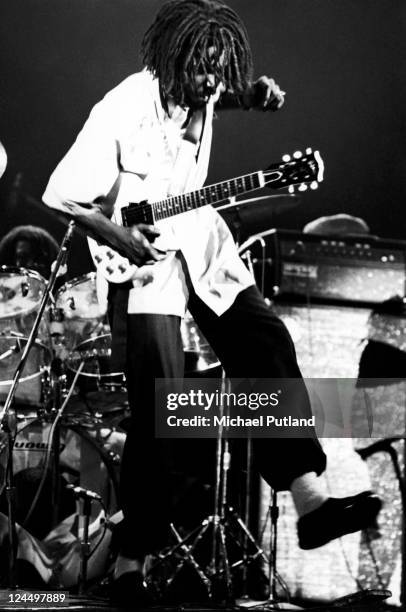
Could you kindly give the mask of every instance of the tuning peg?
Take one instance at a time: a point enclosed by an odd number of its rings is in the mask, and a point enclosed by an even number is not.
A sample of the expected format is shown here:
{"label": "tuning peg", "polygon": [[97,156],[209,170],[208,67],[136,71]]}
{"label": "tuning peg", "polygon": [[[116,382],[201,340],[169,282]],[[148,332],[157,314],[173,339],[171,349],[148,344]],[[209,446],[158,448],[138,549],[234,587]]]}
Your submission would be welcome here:
{"label": "tuning peg", "polygon": [[291,156],[287,154],[286,154],[282,156],[282,161],[287,162],[289,162],[291,160]]}
{"label": "tuning peg", "polygon": [[308,187],[307,188],[307,184],[303,183],[299,185],[298,190],[302,192],[306,191]]}
{"label": "tuning peg", "polygon": [[302,156],[302,152],[300,151],[295,151],[293,155],[294,158],[296,159],[300,159]]}
{"label": "tuning peg", "polygon": [[310,185],[310,189],[314,190],[318,189],[318,182],[316,181],[312,181]]}
{"label": "tuning peg", "polygon": [[309,146],[306,150],[306,154],[310,155],[312,152],[312,148],[310,147]]}
{"label": "tuning peg", "polygon": [[288,191],[290,194],[294,194],[295,190],[294,186],[292,185],[290,185],[288,189]]}

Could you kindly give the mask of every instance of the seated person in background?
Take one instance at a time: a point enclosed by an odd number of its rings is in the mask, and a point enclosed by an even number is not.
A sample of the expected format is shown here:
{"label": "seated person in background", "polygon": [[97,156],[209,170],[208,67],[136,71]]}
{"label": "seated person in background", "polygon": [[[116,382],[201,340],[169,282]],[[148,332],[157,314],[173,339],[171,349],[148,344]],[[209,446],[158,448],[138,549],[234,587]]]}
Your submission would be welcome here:
{"label": "seated person in background", "polygon": [[57,243],[53,237],[44,229],[40,227],[31,225],[22,225],[14,228],[4,236],[0,242],[0,265],[22,267],[37,271],[37,272],[47,279],[51,271],[51,266],[57,256],[59,248]]}
{"label": "seated person in background", "polygon": [[370,230],[368,225],[362,218],[349,215],[345,213],[340,213],[338,214],[320,217],[306,224],[303,229],[304,233],[327,236],[330,235],[340,235],[353,236],[369,234]]}

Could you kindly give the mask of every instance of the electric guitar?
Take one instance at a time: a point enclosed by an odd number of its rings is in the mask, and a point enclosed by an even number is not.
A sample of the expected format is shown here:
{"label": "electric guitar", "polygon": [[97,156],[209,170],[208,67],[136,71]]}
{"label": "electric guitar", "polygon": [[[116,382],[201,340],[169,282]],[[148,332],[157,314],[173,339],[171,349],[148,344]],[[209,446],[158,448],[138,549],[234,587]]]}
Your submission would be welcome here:
{"label": "electric guitar", "polygon": [[[122,226],[128,227],[141,223],[159,225],[159,221],[209,205],[215,205],[231,197],[246,193],[266,186],[273,189],[289,188],[292,193],[295,185],[299,185],[299,191],[306,190],[308,185],[313,189],[317,188],[319,182],[323,180],[324,165],[319,152],[307,149],[305,154],[296,151],[292,156],[284,155],[280,163],[273,164],[266,169],[201,188],[195,191],[170,197],[162,201],[133,203],[120,209]],[[131,280],[135,277],[138,267],[127,259],[108,246],[104,245],[89,237],[89,248],[96,267],[109,282],[118,283],[123,283]]]}

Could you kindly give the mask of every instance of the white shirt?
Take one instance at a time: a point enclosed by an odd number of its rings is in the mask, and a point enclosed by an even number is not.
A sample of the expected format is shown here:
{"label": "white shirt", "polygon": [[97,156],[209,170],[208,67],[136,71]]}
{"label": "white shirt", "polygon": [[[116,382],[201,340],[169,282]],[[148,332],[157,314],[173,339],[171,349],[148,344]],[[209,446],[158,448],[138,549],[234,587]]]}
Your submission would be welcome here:
{"label": "white shirt", "polygon": [[[207,104],[205,125],[201,139],[197,163],[195,158],[196,146],[182,139],[182,125],[186,118],[186,111],[178,107],[170,118],[163,109],[160,100],[158,82],[147,70],[130,76],[110,92],[95,106],[73,145],[52,174],[43,197],[44,202],[49,206],[67,212],[64,200],[87,203],[108,195],[120,174],[120,187],[116,200],[115,211],[130,202],[162,200],[169,195],[195,190],[203,186],[207,173],[211,144],[214,98]],[[199,297],[219,316],[231,306],[239,292],[255,283],[253,278],[239,257],[235,243],[225,222],[210,205],[157,223],[162,234],[155,243],[157,247],[171,249],[165,259],[151,266],[141,266],[129,294],[128,312],[184,315],[187,306],[188,289],[179,254],[183,254],[193,287]]]}

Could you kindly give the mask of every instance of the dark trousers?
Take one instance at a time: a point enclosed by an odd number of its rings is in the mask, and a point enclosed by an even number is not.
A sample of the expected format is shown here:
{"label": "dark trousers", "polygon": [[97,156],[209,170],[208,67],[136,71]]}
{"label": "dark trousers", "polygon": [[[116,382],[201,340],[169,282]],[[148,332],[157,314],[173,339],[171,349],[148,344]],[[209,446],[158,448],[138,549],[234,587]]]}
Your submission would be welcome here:
{"label": "dark trousers", "polygon": [[[184,373],[184,360],[179,317],[141,314],[127,316],[127,361],[126,368],[129,399],[132,415],[123,455],[120,490],[124,518],[121,549],[122,554],[131,558],[140,558],[146,553],[163,546],[171,517],[171,481],[170,474],[174,472],[175,458],[180,456],[187,467],[193,466],[194,457],[203,457],[209,447],[206,440],[167,440],[154,438],[154,378],[182,378]],[[278,378],[301,378],[292,341],[284,324],[273,314],[256,287],[250,287],[239,294],[234,303],[224,314],[218,317],[192,292],[188,306],[193,317],[219,358],[228,376],[233,377]],[[325,468],[326,458],[316,437],[303,438],[263,439],[254,440],[254,464],[268,483],[277,490],[289,489],[291,482],[300,475],[314,470],[319,475]],[[304,417],[311,414],[307,393],[303,384],[300,400],[300,412]],[[114,318],[119,314],[112,310],[114,335]]]}

